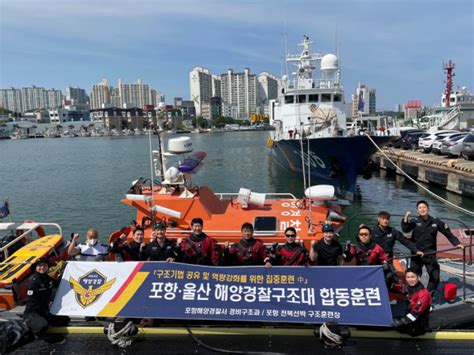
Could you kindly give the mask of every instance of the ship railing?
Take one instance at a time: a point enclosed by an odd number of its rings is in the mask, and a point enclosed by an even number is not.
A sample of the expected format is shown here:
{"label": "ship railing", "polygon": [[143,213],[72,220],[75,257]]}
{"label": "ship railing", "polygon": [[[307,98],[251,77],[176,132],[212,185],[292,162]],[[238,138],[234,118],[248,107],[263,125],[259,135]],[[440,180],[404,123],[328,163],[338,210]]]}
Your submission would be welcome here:
{"label": "ship railing", "polygon": [[[463,265],[462,274],[463,296],[463,300],[466,301],[466,265],[472,265],[473,263],[472,251],[473,245],[474,229],[468,227],[465,223],[460,220],[451,218],[443,218],[443,222],[454,222],[461,227],[464,232],[469,238],[469,244],[465,245],[463,250],[462,248],[462,261]],[[365,216],[369,216],[374,217],[374,213],[357,213],[352,216],[345,224],[348,235],[351,235],[351,225],[357,218]],[[455,247],[425,253],[424,255],[434,255],[442,253],[459,249],[457,246]],[[410,254],[408,255],[396,255],[392,258],[400,260],[406,259],[410,259],[414,257],[418,257],[418,254]],[[391,214],[391,217],[400,217],[400,221],[405,215],[398,214]]]}
{"label": "ship railing", "polygon": [[62,228],[58,225],[60,224],[52,223],[26,222],[24,223],[16,223],[10,222],[12,223],[0,223],[0,230],[6,230],[16,232],[14,231],[21,230],[25,232],[18,236],[8,243],[0,248],[0,256],[3,252],[6,260],[9,256],[8,249],[20,241],[24,238],[29,236],[34,231],[39,227],[52,227],[56,228],[61,236],[63,235]]}
{"label": "ship railing", "polygon": [[[294,200],[298,200],[298,199],[294,194],[290,193],[262,193],[260,192],[258,193],[265,194],[266,198],[268,196],[272,196],[276,197],[275,199],[289,198]],[[215,193],[215,195],[222,199],[222,198],[227,197],[238,197],[239,194],[234,192],[235,193]]]}

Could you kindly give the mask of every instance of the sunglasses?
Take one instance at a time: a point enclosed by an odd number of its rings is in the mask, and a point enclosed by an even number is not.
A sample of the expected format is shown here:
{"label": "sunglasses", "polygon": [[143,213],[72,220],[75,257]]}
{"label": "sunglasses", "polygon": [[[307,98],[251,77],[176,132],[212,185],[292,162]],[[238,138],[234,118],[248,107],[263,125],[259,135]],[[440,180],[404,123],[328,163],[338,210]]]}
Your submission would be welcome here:
{"label": "sunglasses", "polygon": [[285,234],[286,237],[296,237],[296,234]]}

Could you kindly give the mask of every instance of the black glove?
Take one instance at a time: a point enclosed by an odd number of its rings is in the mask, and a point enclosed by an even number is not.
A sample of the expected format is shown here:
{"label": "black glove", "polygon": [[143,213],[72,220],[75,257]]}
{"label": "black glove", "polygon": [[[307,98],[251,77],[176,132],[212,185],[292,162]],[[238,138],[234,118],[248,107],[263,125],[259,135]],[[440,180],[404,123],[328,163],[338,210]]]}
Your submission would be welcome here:
{"label": "black glove", "polygon": [[348,239],[345,243],[343,251],[344,254],[348,255],[350,253],[351,241],[349,240]]}
{"label": "black glove", "polygon": [[389,269],[389,265],[387,263],[383,263],[382,266],[384,271],[390,270]]}

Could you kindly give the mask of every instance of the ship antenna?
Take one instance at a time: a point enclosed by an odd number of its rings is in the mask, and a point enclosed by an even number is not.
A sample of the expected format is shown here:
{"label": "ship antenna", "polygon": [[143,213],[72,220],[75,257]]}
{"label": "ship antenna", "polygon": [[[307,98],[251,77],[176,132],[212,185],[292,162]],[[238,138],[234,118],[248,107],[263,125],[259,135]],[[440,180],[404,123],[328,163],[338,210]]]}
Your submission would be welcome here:
{"label": "ship antenna", "polygon": [[[308,170],[308,187],[311,187],[311,183],[310,164],[310,139],[308,136],[307,140],[308,146]],[[309,200],[309,227],[308,232],[313,232],[312,215],[312,202],[310,197]]]}
{"label": "ship antenna", "polygon": [[154,215],[152,207],[153,207],[154,203],[154,182],[153,161],[152,140],[152,129],[151,126],[148,132],[149,138],[149,149],[150,169],[150,174],[151,192],[152,198],[150,204],[150,212],[153,226],[154,224]]}

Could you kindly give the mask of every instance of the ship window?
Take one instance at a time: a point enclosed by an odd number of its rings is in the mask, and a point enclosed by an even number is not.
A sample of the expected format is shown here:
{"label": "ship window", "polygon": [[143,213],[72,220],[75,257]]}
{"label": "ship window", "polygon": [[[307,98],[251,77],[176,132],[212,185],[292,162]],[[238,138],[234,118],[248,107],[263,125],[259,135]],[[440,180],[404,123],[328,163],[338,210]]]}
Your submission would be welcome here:
{"label": "ship window", "polygon": [[341,102],[342,100],[342,95],[340,94],[334,94],[333,97],[333,101],[336,102]]}
{"label": "ship window", "polygon": [[321,94],[321,102],[331,102],[331,94]]}
{"label": "ship window", "polygon": [[254,226],[255,235],[256,234],[265,234],[276,233],[277,231],[277,225],[278,227],[277,219],[276,217],[266,216],[258,216],[260,217],[255,217]]}
{"label": "ship window", "polygon": [[290,104],[294,103],[294,96],[292,95],[286,95],[285,98],[285,102],[286,104]]}
{"label": "ship window", "polygon": [[298,95],[298,102],[301,103],[305,103],[306,101],[306,95]]}
{"label": "ship window", "polygon": [[319,100],[318,94],[312,94],[308,95],[308,102],[318,102]]}

